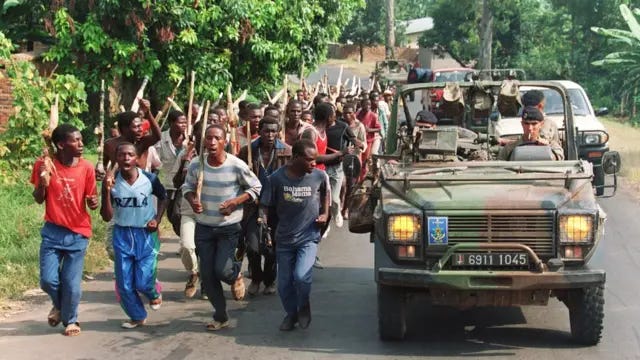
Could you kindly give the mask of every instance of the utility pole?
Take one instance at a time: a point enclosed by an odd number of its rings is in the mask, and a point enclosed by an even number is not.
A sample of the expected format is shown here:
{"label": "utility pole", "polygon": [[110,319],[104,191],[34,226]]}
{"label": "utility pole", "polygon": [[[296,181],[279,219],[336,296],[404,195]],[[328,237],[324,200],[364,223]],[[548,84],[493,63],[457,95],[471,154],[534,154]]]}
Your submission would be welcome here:
{"label": "utility pole", "polygon": [[385,59],[391,59],[395,58],[395,27],[394,0],[386,0],[387,13],[386,24],[386,32],[385,55]]}
{"label": "utility pole", "polygon": [[[479,70],[490,70],[492,66],[492,46],[493,24],[493,16],[490,7],[490,0],[478,0],[478,4],[481,8],[482,13],[479,28],[479,33],[481,42],[480,46],[478,60],[479,58]],[[481,78],[490,77],[489,71],[481,73]]]}

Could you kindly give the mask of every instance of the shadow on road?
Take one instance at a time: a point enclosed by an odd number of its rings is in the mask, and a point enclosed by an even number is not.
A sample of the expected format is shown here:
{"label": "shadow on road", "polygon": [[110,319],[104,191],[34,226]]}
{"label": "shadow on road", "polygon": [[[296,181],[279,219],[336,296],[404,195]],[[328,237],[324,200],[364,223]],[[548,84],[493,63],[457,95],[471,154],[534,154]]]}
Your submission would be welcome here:
{"label": "shadow on road", "polygon": [[[81,314],[84,341],[95,342],[94,348],[120,349],[129,348],[153,348],[169,343],[170,358],[198,357],[222,346],[228,350],[228,344],[236,344],[240,354],[253,349],[270,349],[269,353],[308,353],[327,356],[352,355],[368,356],[372,355],[469,356],[496,356],[515,355],[521,348],[573,348],[568,332],[554,329],[527,328],[525,318],[520,308],[484,308],[462,311],[441,307],[430,307],[418,299],[410,304],[410,315],[407,339],[403,342],[380,342],[377,333],[376,289],[372,269],[340,267],[314,271],[314,285],[312,295],[312,324],[308,330],[297,329],[287,333],[278,331],[278,327],[284,314],[278,297],[261,295],[241,302],[229,301],[232,328],[215,333],[206,332],[203,325],[211,316],[211,307],[207,301],[183,299],[181,291],[172,289],[165,292],[165,303],[159,312],[151,313],[149,326],[129,331],[119,329],[124,316],[115,303],[113,292],[106,289],[99,291],[85,291],[83,301],[99,312]],[[61,327],[54,330],[45,325],[43,313],[43,322],[30,320],[3,324],[3,336],[28,336],[31,343],[38,343],[33,338],[49,336],[53,333],[62,331]],[[98,310],[108,305],[110,310]]]}

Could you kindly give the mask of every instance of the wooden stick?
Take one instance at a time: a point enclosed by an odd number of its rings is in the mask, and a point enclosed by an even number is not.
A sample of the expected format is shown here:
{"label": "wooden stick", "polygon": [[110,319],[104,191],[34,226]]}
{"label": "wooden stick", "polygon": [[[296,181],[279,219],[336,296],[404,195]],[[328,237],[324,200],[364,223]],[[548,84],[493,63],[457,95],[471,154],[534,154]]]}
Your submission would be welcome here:
{"label": "wooden stick", "polygon": [[158,113],[155,118],[158,119],[162,119],[161,123],[159,125],[162,130],[162,128],[168,116],[164,117],[166,118],[161,118],[162,114],[164,114],[168,115],[170,108],[175,102],[173,102],[173,100],[176,95],[180,85],[181,85],[182,79],[179,79],[179,80],[175,86],[171,93],[167,98],[161,109]]}
{"label": "wooden stick", "polygon": [[237,146],[238,144],[237,139],[236,128],[238,125],[237,113],[236,115],[234,108],[234,104],[232,96],[232,85],[233,84],[229,83],[227,89],[227,110],[228,122],[230,130],[230,144],[232,156],[237,154]]}
{"label": "wooden stick", "polygon": [[285,93],[285,89],[281,89],[273,98],[272,97],[270,103],[273,105],[275,105],[280,98]]}
{"label": "wooden stick", "polygon": [[192,130],[191,127],[193,126],[192,121],[192,111],[194,94],[195,78],[196,73],[195,71],[191,71],[191,78],[189,96],[189,102],[187,112],[187,134],[191,134]]}
{"label": "wooden stick", "polygon": [[48,127],[42,133],[45,142],[45,146],[43,149],[43,157],[45,168],[46,169],[43,174],[45,178],[45,186],[49,185],[51,178],[51,174],[55,174],[56,170],[53,161],[53,156],[56,152],[55,144],[52,143],[52,131],[58,126],[59,118],[58,108],[59,104],[59,95],[56,93],[54,102],[51,107],[50,112],[50,117]]}
{"label": "wooden stick", "polygon": [[136,112],[138,111],[139,107],[139,102],[142,98],[143,100],[144,92],[149,80],[148,77],[145,77],[138,91],[131,107],[131,111]]}
{"label": "wooden stick", "polygon": [[325,72],[323,76],[323,88],[325,93],[329,94],[330,92],[329,83],[329,79],[328,72],[326,69]]}
{"label": "wooden stick", "polygon": [[340,89],[340,88],[342,84],[342,80],[343,72],[344,65],[341,65],[338,78],[336,83],[336,87],[338,94]]}
{"label": "wooden stick", "polygon": [[173,99],[168,99],[168,100],[171,105],[171,107],[178,111],[183,112],[183,111],[179,106],[179,105],[175,103]]}
{"label": "wooden stick", "polygon": [[248,94],[248,91],[246,90],[244,90],[240,96],[233,102],[234,108],[234,109],[238,109],[239,105],[239,103],[245,100]]}
{"label": "wooden stick", "polygon": [[251,138],[252,140],[251,133],[251,125],[250,121],[246,121],[246,125],[247,143],[248,141],[247,148],[247,160],[250,171],[254,172],[252,158],[252,149],[251,142],[252,144]]}
{"label": "wooden stick", "polygon": [[98,157],[96,165],[96,172],[103,174],[105,171],[103,162],[104,148],[104,143],[105,135],[104,128],[105,112],[104,108],[105,96],[105,83],[103,78],[101,82],[100,100],[99,107],[99,111],[100,117],[99,126],[96,128],[95,133],[98,137],[98,147],[97,149]]}
{"label": "wooden stick", "polygon": [[285,132],[287,116],[286,111],[287,111],[288,103],[288,96],[287,92],[288,88],[288,77],[289,76],[285,75],[283,83],[283,92],[284,98],[282,107],[281,118],[281,124],[280,137],[284,142],[285,138]]}
{"label": "wooden stick", "polygon": [[[205,100],[203,100],[200,106],[200,109],[197,116],[196,117],[196,122],[195,120],[194,124],[201,120],[202,119],[203,111],[202,109],[205,105]],[[207,102],[208,104],[208,99]],[[193,129],[192,130],[193,132]]]}
{"label": "wooden stick", "polygon": [[300,87],[302,90],[306,90],[305,78],[304,74],[305,70],[305,61],[303,60],[301,64],[300,74],[299,78],[300,80]]}
{"label": "wooden stick", "polygon": [[[206,119],[208,115],[210,103],[207,99],[204,112],[205,119],[205,123],[201,127],[200,141],[201,139],[199,150],[199,170],[197,180],[196,193],[196,197],[200,203],[201,197],[204,179],[204,169],[205,171],[204,163],[206,159],[204,155],[204,147],[206,128]],[[202,111],[199,112],[202,113]]]}

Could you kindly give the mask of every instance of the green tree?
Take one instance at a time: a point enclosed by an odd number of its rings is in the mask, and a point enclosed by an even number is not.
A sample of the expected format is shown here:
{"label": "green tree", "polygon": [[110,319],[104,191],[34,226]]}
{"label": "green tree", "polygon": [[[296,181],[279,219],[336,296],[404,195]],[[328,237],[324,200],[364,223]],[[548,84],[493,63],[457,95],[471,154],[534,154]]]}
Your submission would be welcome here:
{"label": "green tree", "polygon": [[[66,1],[62,0],[29,0],[31,7],[46,9],[34,27],[46,30],[54,44],[46,54],[46,59],[57,63],[59,71],[72,73],[84,81],[91,92],[97,92],[102,77],[110,85],[115,81],[124,88],[123,99],[129,101],[143,76],[149,77],[151,94],[158,104],[169,93],[178,79],[186,77],[192,70],[197,71],[196,97],[212,99],[232,81],[235,91],[246,89],[260,97],[267,90],[281,84],[285,73],[297,73],[302,62],[310,69],[324,59],[329,42],[336,40],[352,15],[354,9],[362,4],[362,0],[313,0],[301,1],[279,0],[227,0],[207,1],[165,0],[161,1],[139,0]],[[187,91],[179,92],[180,101],[185,100]]]}
{"label": "green tree", "polygon": [[14,60],[10,56],[14,46],[0,31],[0,61],[4,66],[7,76],[11,82],[14,111],[10,117],[6,131],[0,134],[0,172],[4,181],[12,181],[12,170],[30,163],[37,156],[41,153],[44,145],[41,134],[48,126],[50,109],[56,96],[59,95],[59,122],[64,123],[70,123],[80,129],[85,127],[79,116],[87,110],[85,89],[83,84],[75,76],[58,74],[51,77],[42,77],[32,62],[20,60]]}
{"label": "green tree", "polygon": [[[637,18],[640,14],[640,9],[630,9],[625,4],[621,4],[619,8],[623,18],[629,30],[617,29],[607,29],[600,27],[592,27],[591,30],[595,33],[601,35],[617,45],[616,50],[608,54],[601,59],[592,62],[594,66],[611,67],[621,72],[624,76],[621,88],[625,89],[629,89],[633,91],[633,103],[637,104],[640,103],[640,99],[637,94],[637,89],[640,84],[640,24]],[[637,124],[639,120],[633,110],[632,114],[633,122]]]}
{"label": "green tree", "polygon": [[395,0],[396,20],[408,20],[426,17],[430,15],[430,12],[434,2],[434,0]]}
{"label": "green tree", "polygon": [[340,41],[344,43],[351,42],[359,47],[360,61],[362,63],[364,56],[364,48],[379,45],[384,43],[385,35],[385,7],[384,0],[366,0],[366,6],[357,10],[349,23],[344,29],[341,36]]}

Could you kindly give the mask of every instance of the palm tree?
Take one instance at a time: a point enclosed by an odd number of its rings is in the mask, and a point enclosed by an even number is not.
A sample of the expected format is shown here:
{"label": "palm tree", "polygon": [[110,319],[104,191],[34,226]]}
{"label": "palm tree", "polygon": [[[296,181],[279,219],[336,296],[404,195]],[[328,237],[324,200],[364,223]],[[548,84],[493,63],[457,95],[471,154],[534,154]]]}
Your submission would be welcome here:
{"label": "palm tree", "polygon": [[629,27],[629,31],[620,29],[606,29],[598,27],[592,27],[591,30],[600,35],[605,36],[627,48],[627,50],[613,52],[605,56],[603,59],[592,62],[594,66],[614,66],[624,70],[627,75],[624,84],[636,87],[640,80],[640,24],[635,16],[640,16],[640,9],[636,9],[630,10],[627,5],[623,4],[619,7],[624,19]]}

